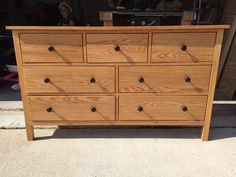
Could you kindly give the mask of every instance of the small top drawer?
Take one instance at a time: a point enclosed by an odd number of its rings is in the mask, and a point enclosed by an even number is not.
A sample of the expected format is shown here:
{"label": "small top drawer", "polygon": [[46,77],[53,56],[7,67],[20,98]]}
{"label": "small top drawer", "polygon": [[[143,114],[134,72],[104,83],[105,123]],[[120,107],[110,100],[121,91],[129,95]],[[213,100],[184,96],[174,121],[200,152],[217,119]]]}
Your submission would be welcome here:
{"label": "small top drawer", "polygon": [[101,62],[106,63],[125,62],[123,63],[143,62],[147,62],[148,48],[148,34],[87,34],[87,52],[88,62],[93,63],[99,63]]}
{"label": "small top drawer", "polygon": [[158,62],[162,63],[175,62],[202,62],[211,61],[213,60],[213,56],[215,44],[216,34],[214,33],[155,33],[154,35],[153,33],[152,43],[152,47],[151,62]]}
{"label": "small top drawer", "polygon": [[82,36],[82,34],[20,34],[21,47],[22,53],[23,62],[53,62],[66,63],[83,62]]}

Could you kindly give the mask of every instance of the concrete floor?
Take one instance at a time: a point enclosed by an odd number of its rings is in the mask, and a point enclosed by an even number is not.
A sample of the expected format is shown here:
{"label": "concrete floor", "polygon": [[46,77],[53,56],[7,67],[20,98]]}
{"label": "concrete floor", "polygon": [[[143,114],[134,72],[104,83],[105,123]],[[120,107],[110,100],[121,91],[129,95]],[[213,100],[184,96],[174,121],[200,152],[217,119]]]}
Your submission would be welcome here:
{"label": "concrete floor", "polygon": [[[36,129],[35,134],[38,140],[31,142],[26,141],[26,134],[24,129],[0,129],[0,136],[1,140],[0,149],[0,177],[104,177],[190,177],[236,177],[236,111],[235,106],[222,106],[216,105],[213,110],[212,127],[210,133],[210,142],[203,142],[199,139],[200,135],[200,128],[179,128],[154,127],[150,128],[144,127],[129,128],[121,127],[117,128],[107,127],[103,128],[99,127],[91,128],[80,127],[80,129],[57,129],[53,128],[49,129],[42,127]],[[23,112],[15,111],[0,111],[0,123],[8,126],[3,128],[24,128],[23,117]]]}
{"label": "concrete floor", "polygon": [[105,128],[90,129],[43,129],[36,129],[36,135],[45,138],[40,138],[36,141],[28,143],[25,139],[25,130],[0,130],[1,143],[0,148],[0,177],[159,177],[236,177],[236,128],[215,128],[211,130],[211,141],[207,142],[201,142],[198,138],[200,133],[199,129],[189,128],[163,129],[149,129],[145,128],[139,129],[117,129]]}
{"label": "concrete floor", "polygon": [[20,94],[7,91],[5,88],[0,88],[0,136],[1,140],[0,147],[0,177],[159,177],[236,177],[236,108],[234,105],[228,106],[214,106],[209,142],[203,142],[199,139],[200,135],[200,128],[169,128],[157,127],[149,128],[145,127],[127,128],[122,127],[116,128],[109,127],[101,128],[59,129],[52,128],[50,129],[36,129],[35,134],[38,140],[31,142],[26,141],[26,136],[24,126],[24,117],[20,100]]}

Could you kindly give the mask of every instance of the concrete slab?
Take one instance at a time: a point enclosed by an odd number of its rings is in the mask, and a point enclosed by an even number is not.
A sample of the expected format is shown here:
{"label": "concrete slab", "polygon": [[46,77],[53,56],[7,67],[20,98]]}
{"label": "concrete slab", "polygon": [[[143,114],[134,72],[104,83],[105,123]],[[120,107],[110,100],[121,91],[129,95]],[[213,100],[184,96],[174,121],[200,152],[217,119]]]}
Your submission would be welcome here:
{"label": "concrete slab", "polygon": [[[118,177],[173,177],[177,176],[184,177],[236,177],[236,129],[228,128],[213,129],[211,135],[213,141],[203,142],[195,138],[199,133],[199,129],[191,129],[142,129],[141,131],[136,129],[91,129],[69,130],[60,129],[58,130],[36,130],[37,136],[54,136],[27,143],[25,139],[25,130],[0,130],[1,143],[0,148],[0,177],[17,177],[21,176],[40,177]],[[187,136],[189,138],[181,138]]]}
{"label": "concrete slab", "polygon": [[23,104],[22,101],[0,101],[0,110],[5,111],[12,111],[21,110],[22,112],[23,108]]}
{"label": "concrete slab", "polygon": [[11,129],[16,128],[25,128],[24,114],[23,111],[0,111],[0,128],[7,128]]}

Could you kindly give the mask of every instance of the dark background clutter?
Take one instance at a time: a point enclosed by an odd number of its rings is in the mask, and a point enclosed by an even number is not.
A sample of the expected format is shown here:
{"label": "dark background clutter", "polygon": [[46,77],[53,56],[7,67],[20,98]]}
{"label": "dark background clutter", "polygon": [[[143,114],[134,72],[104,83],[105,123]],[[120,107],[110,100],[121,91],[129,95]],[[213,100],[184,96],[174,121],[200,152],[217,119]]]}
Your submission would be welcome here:
{"label": "dark background clutter", "polygon": [[[0,0],[0,26],[11,25],[33,25],[50,26],[57,25],[60,16],[58,8],[58,0]],[[157,5],[163,0],[142,0],[138,1],[138,3],[133,0],[124,0],[119,3],[120,0],[70,0],[73,5],[73,15],[79,23],[77,24],[84,25],[102,25],[99,21],[99,11],[110,11],[115,10],[116,6],[124,6],[126,11],[133,10],[137,10],[144,11],[148,9],[153,10],[158,10]],[[202,16],[202,20],[207,20],[211,17],[211,20],[216,21],[220,18],[216,14],[218,13],[220,8],[224,8],[224,0],[203,0],[202,11],[201,9]],[[183,4],[183,10],[193,10],[193,4],[194,0],[164,0],[168,3],[181,1]],[[168,10],[168,8],[165,9]]]}

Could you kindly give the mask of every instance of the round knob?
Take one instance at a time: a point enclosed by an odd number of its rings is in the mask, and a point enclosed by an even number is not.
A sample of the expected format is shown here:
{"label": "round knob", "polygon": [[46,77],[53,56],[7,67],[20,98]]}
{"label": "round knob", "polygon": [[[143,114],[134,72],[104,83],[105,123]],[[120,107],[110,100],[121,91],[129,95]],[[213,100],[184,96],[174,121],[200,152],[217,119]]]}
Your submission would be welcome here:
{"label": "round knob", "polygon": [[186,45],[182,45],[181,48],[182,51],[186,51],[187,50],[187,46]]}
{"label": "round knob", "polygon": [[52,46],[49,46],[48,49],[49,52],[52,52],[56,49]]}
{"label": "round knob", "polygon": [[187,112],[188,110],[189,109],[185,106],[183,106],[182,109],[183,112]]}
{"label": "round knob", "polygon": [[50,81],[50,79],[49,78],[45,78],[44,81],[44,83],[49,83]]}
{"label": "round knob", "polygon": [[185,82],[190,83],[191,82],[191,78],[190,77],[186,77],[185,80]]}
{"label": "round knob", "polygon": [[140,80],[139,81],[140,83],[144,83],[145,81],[143,77],[142,77],[138,79]]}
{"label": "round knob", "polygon": [[91,110],[91,112],[96,112],[97,111],[96,107],[92,107]]}
{"label": "round knob", "polygon": [[144,110],[142,106],[139,106],[138,109],[139,112],[143,112]]}
{"label": "round knob", "polygon": [[50,106],[48,109],[47,107],[47,112],[49,112],[49,113],[53,111],[53,110]]}
{"label": "round knob", "polygon": [[117,50],[117,52],[121,50],[120,46],[118,45],[116,45],[114,49],[116,52]]}
{"label": "round knob", "polygon": [[96,83],[96,79],[95,78],[91,78],[90,81],[92,83]]}

